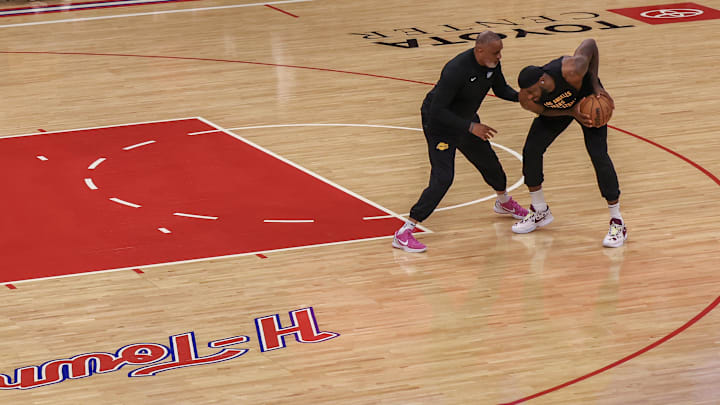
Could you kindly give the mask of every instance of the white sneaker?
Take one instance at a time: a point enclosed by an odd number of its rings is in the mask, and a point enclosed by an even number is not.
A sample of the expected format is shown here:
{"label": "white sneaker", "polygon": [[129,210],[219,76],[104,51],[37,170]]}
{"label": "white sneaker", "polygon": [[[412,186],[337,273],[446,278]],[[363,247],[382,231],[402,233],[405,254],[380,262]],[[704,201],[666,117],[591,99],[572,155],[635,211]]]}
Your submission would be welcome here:
{"label": "white sneaker", "polygon": [[608,247],[614,248],[622,246],[628,238],[628,234],[627,229],[623,221],[616,218],[612,218],[610,222],[610,227],[608,233],[604,238],[603,242],[603,246]]}
{"label": "white sneaker", "polygon": [[554,219],[554,218],[548,206],[543,212],[536,212],[531,204],[529,213],[523,219],[512,226],[512,231],[519,234],[529,233],[535,230],[536,228],[545,226],[551,223]]}

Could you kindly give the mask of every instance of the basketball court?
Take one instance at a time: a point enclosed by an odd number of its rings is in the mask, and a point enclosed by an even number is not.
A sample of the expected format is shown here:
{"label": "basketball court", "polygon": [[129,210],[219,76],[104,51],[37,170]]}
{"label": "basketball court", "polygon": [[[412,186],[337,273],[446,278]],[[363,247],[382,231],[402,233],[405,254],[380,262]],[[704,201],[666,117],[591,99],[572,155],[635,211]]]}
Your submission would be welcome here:
{"label": "basketball court", "polygon": [[[0,149],[3,178],[0,295],[7,311],[0,321],[0,402],[11,404],[320,404],[718,404],[720,359],[719,277],[720,239],[713,203],[720,195],[715,85],[720,78],[714,63],[714,33],[720,25],[720,2],[666,3],[632,1],[553,3],[535,1],[505,3],[294,0],[267,2],[215,0],[6,2],[0,5],[0,56],[3,68]],[[616,104],[607,140],[620,181],[622,212],[631,236],[621,249],[602,248],[609,218],[578,125],[573,123],[545,153],[545,195],[556,219],[551,225],[524,236],[512,233],[513,219],[493,213],[494,193],[462,155],[457,157],[455,182],[439,208],[415,233],[429,251],[416,255],[391,248],[392,237],[427,184],[430,167],[420,121],[420,105],[448,60],[471,46],[476,34],[488,28],[504,36],[503,73],[515,89],[520,69],[572,53],[584,38],[595,38],[600,52],[600,77]],[[499,131],[492,143],[507,173],[509,193],[526,208],[531,202],[522,178],[522,149],[533,115],[515,104],[488,96],[478,112],[483,121]]]}

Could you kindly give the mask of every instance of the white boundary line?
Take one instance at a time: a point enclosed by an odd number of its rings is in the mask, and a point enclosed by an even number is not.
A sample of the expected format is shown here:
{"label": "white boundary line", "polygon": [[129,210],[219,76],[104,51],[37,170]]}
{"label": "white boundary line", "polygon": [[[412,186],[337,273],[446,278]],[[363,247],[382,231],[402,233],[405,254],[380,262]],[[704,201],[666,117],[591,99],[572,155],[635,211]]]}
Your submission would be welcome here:
{"label": "white boundary line", "polygon": [[70,22],[80,22],[98,20],[132,17],[165,14],[189,12],[215,10],[235,8],[281,4],[304,2],[313,1],[311,0],[283,0],[264,3],[257,3],[233,5],[210,7],[182,9],[126,14],[121,14],[105,16],[92,17],[68,19],[45,21],[0,25],[0,28],[5,28],[27,26],[52,24]]}
{"label": "white boundary line", "polygon": [[[222,132],[233,137],[281,161],[294,167],[299,170],[316,178],[370,205],[380,210],[390,214],[389,218],[394,217],[404,222],[407,220],[402,216],[376,203],[371,201],[366,198],[319,175],[283,157],[240,136],[231,132],[231,131],[215,124],[201,117],[195,117],[199,120],[210,126],[218,129]],[[432,231],[418,223],[417,227],[427,233],[432,233]]]}
{"label": "white boundary line", "polygon": [[177,261],[151,264],[140,264],[121,268],[102,270],[92,270],[85,272],[56,276],[2,282],[1,284],[17,284],[25,282],[31,282],[43,280],[57,279],[73,277],[94,274],[99,274],[129,270],[141,268],[145,269],[173,265],[201,262],[218,259],[235,258],[260,254],[272,253],[299,250],[302,249],[336,245],[360,242],[393,238],[393,235],[385,236],[326,243],[294,247],[260,251],[256,251],[243,253],[219,256],[207,257]]}

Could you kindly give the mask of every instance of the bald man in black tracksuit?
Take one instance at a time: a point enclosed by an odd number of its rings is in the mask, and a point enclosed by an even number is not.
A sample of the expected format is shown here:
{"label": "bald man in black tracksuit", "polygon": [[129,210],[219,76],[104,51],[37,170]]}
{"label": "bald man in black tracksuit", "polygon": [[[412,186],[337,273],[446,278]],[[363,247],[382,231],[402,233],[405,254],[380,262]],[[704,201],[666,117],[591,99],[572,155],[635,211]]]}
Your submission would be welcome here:
{"label": "bald man in black tracksuit", "polygon": [[518,92],[508,85],[502,72],[500,62],[502,46],[501,38],[490,30],[479,34],[474,48],[462,52],[447,63],[442,71],[440,79],[424,99],[421,110],[423,129],[427,141],[431,167],[429,184],[411,210],[409,219],[395,234],[393,246],[409,252],[423,252],[427,247],[415,239],[412,234],[415,225],[430,216],[444,196],[453,182],[455,153],[457,149],[478,169],[487,184],[495,190],[498,196],[494,209],[495,213],[510,215],[519,220],[529,213],[506,193],[506,175],[489,141],[498,132],[480,121],[477,111],[490,89],[499,97],[505,100],[518,102]]}

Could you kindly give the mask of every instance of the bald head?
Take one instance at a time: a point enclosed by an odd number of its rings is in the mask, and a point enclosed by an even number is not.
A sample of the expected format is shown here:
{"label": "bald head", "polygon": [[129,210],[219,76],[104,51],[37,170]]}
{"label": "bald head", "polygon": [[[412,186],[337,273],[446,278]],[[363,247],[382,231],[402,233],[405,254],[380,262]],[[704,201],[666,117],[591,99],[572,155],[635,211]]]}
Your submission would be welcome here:
{"label": "bald head", "polygon": [[477,35],[476,42],[476,46],[484,46],[492,42],[501,41],[501,37],[497,34],[490,30],[486,30]]}
{"label": "bald head", "polygon": [[477,37],[474,49],[474,55],[478,64],[491,68],[495,68],[499,63],[501,56],[501,51],[503,47],[501,37],[497,34],[488,30],[480,33]]}

